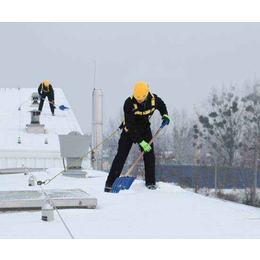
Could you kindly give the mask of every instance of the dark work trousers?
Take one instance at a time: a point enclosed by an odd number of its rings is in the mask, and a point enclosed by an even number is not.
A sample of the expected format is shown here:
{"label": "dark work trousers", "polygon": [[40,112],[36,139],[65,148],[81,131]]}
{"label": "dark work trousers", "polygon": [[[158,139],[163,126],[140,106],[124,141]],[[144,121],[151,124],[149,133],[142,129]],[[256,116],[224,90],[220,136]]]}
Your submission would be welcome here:
{"label": "dark work trousers", "polygon": [[[114,182],[116,178],[120,176],[129,153],[133,144],[133,142],[130,137],[131,136],[124,131],[123,131],[120,138],[119,143],[117,154],[112,164],[106,183],[106,185],[111,186]],[[153,184],[155,184],[155,157],[153,144],[151,145],[152,149],[149,153],[145,153],[143,157],[144,161],[145,169],[145,177],[146,185]],[[146,142],[149,142],[152,138],[151,128],[149,130],[145,132],[142,136]],[[139,154],[137,154],[136,157],[137,158]]]}
{"label": "dark work trousers", "polygon": [[[53,102],[54,100],[53,95],[51,95],[47,93],[42,92],[44,93],[41,94],[40,101],[40,102],[38,110],[42,111],[43,105],[46,97],[48,97],[49,102]],[[51,103],[49,103],[50,107],[52,113],[54,113],[54,105]]]}

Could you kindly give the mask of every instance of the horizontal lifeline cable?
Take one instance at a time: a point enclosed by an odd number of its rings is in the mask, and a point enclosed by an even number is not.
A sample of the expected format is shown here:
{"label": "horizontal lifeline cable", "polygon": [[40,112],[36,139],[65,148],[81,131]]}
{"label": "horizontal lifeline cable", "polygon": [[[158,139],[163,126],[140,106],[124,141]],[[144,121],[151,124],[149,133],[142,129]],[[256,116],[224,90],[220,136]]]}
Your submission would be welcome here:
{"label": "horizontal lifeline cable", "polygon": [[29,98],[18,106],[18,110],[20,110],[23,105],[29,101],[31,97],[29,97]]}
{"label": "horizontal lifeline cable", "polygon": [[[57,213],[62,222],[64,226],[68,232],[71,238],[71,239],[75,239],[67,225],[59,212],[55,204],[51,199],[50,197],[45,191],[41,185],[40,187],[45,197],[45,201],[48,201],[53,207]],[[29,175],[32,176],[35,181],[37,182],[37,181],[36,177],[32,174]]]}
{"label": "horizontal lifeline cable", "polygon": [[44,181],[37,181],[37,185],[43,185],[41,184],[47,185],[53,180],[61,174],[65,172],[70,168],[75,165],[85,157],[89,154],[95,150],[101,145],[107,141],[115,134],[121,129],[119,128],[118,128],[114,131],[106,138],[100,143],[93,148],[81,157],[73,162],[63,170],[49,179],[47,179]]}

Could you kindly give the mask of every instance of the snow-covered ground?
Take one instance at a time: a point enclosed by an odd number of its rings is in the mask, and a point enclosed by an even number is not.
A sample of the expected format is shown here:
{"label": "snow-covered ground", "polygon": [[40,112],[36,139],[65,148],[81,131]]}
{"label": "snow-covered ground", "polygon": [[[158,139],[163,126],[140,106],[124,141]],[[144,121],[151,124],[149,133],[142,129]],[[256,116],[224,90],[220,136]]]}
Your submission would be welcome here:
{"label": "snow-covered ground", "polygon": [[[218,189],[218,198],[220,198],[231,201],[244,204],[249,205],[251,195],[250,194],[251,191],[250,188],[246,188],[248,189],[222,189],[219,191]],[[198,190],[197,193],[205,196],[216,197],[215,193],[215,189],[202,188]],[[258,201],[260,197],[260,189],[259,187],[256,191],[256,195]],[[194,189],[188,188],[185,189],[189,191],[195,192]],[[257,205],[259,208],[259,204],[257,201]]]}
{"label": "snow-covered ground", "polygon": [[[173,184],[159,183],[157,191],[151,191],[146,189],[143,181],[136,180],[129,191],[122,191],[118,194],[108,194],[103,192],[104,184],[107,173],[95,171],[89,171],[89,178],[83,179],[78,179],[60,176],[43,189],[64,188],[80,188],[98,199],[98,207],[92,210],[88,209],[81,209],[59,210],[75,238],[260,238],[260,209],[207,197],[181,189]],[[50,222],[41,221],[41,211],[36,212],[0,213],[0,238],[70,238],[56,212],[54,221]],[[0,175],[0,190],[41,189],[38,187],[28,187],[28,176],[21,174],[13,175]],[[51,169],[46,173],[35,173],[36,179],[43,180],[59,172],[59,169]]]}

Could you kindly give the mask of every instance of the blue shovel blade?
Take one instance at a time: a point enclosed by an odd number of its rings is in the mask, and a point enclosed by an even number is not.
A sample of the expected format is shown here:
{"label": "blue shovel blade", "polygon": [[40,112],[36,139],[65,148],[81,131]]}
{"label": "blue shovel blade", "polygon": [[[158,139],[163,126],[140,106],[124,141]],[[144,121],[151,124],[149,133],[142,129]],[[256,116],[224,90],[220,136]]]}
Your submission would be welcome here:
{"label": "blue shovel blade", "polygon": [[59,106],[59,109],[63,111],[67,109],[69,109],[69,108],[63,105]]}
{"label": "blue shovel blade", "polygon": [[135,179],[135,177],[118,177],[115,181],[112,186],[111,193],[117,193],[121,190],[128,190],[131,186]]}

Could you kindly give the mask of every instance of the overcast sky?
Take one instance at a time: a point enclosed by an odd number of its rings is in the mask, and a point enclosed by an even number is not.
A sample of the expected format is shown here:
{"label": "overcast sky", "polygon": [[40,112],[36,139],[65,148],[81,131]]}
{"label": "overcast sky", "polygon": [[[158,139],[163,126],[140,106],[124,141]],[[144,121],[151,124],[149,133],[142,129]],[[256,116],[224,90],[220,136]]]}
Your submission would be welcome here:
{"label": "overcast sky", "polygon": [[91,132],[91,99],[93,87],[94,59],[97,63],[96,88],[101,88],[104,93],[104,111],[105,121],[117,115],[119,110],[128,96],[132,94],[134,83],[142,80],[148,82],[152,92],[158,94],[166,103],[170,112],[174,108],[186,108],[189,112],[193,112],[193,104],[200,104],[202,99],[206,98],[212,87],[222,88],[223,85],[235,84],[241,87],[246,80],[253,80],[260,77],[260,23],[255,23],[0,23],[0,87],[33,87],[37,88],[44,79],[49,79],[54,88],[58,87],[62,88],[84,132]]}

